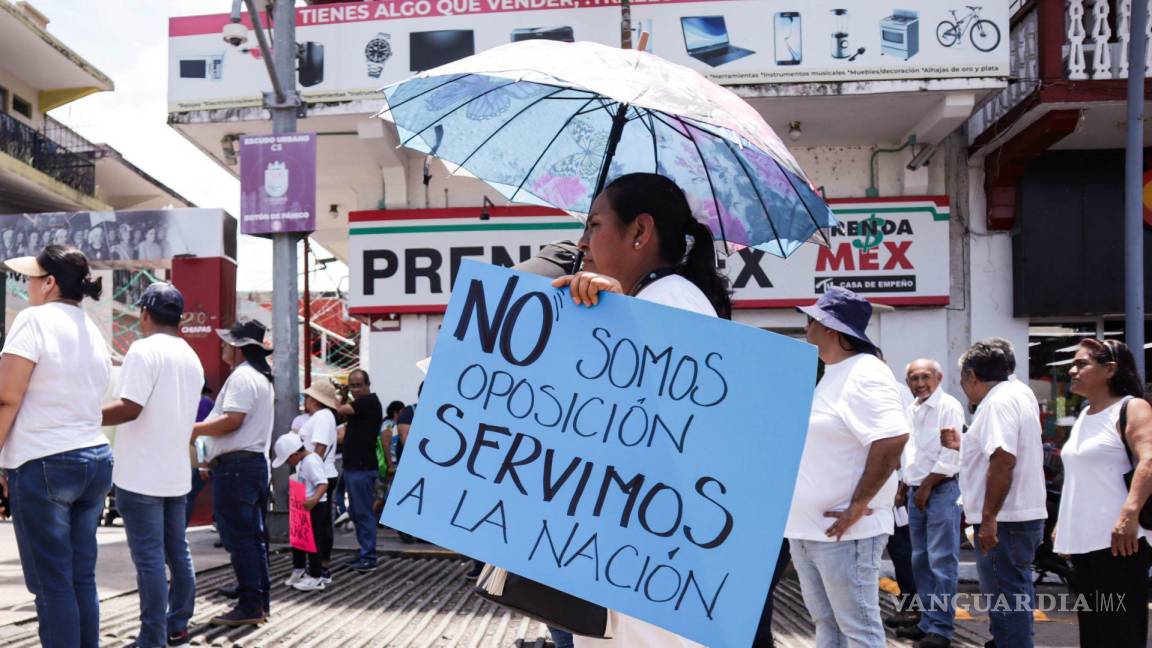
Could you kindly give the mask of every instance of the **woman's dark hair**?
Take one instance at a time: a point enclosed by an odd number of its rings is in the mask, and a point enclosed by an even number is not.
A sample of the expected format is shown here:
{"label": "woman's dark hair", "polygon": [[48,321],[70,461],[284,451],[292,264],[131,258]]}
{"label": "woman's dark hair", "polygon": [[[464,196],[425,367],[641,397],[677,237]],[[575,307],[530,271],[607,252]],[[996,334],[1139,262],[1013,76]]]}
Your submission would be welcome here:
{"label": "woman's dark hair", "polygon": [[852,351],[856,353],[862,353],[872,355],[883,360],[883,354],[880,348],[857,337],[840,332],[841,348],[847,351]]}
{"label": "woman's dark hair", "polygon": [[[716,268],[714,240],[709,227],[694,218],[684,192],[668,177],[652,173],[633,173],[618,177],[605,188],[604,193],[622,224],[630,224],[642,213],[650,213],[655,223],[661,259],[683,277],[698,287],[710,301],[720,317],[729,319],[731,315],[731,300],[727,278]],[[689,236],[693,242],[688,249]]]}
{"label": "woman's dark hair", "polygon": [[274,382],[273,378],[273,374],[267,359],[268,355],[262,348],[250,344],[238,347],[246,361],[251,366],[267,378],[270,382]]}
{"label": "woman's dark hair", "polygon": [[60,296],[65,299],[79,301],[86,297],[98,300],[102,292],[102,278],[93,279],[90,273],[89,262],[84,253],[70,245],[59,245],[53,244],[45,247],[36,258],[37,262],[50,276],[54,277],[59,288]]}
{"label": "woman's dark hair", "polygon": [[389,403],[386,409],[386,418],[390,418],[405,408],[405,406],[403,402],[396,400]]}
{"label": "woman's dark hair", "polygon": [[1145,398],[1146,391],[1137,369],[1134,356],[1130,348],[1125,343],[1115,340],[1102,340],[1090,338],[1081,341],[1079,346],[1086,349],[1093,360],[1101,366],[1113,361],[1116,365],[1116,370],[1108,383],[1109,390],[1115,396],[1130,396],[1138,398]]}

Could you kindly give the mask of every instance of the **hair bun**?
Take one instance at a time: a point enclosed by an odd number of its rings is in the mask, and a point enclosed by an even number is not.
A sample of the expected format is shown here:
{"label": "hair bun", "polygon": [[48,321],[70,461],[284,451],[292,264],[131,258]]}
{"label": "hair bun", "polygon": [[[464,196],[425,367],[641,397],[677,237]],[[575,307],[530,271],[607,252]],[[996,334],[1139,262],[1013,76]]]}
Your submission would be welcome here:
{"label": "hair bun", "polygon": [[102,293],[102,284],[103,277],[98,277],[94,280],[89,276],[81,280],[81,290],[84,296],[86,296],[94,300],[99,300]]}

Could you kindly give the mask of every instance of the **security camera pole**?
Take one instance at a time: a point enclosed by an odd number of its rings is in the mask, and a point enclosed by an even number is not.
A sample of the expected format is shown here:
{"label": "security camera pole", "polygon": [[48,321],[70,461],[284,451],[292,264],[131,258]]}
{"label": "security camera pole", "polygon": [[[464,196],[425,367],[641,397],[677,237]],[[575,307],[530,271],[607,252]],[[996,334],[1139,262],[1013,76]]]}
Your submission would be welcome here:
{"label": "security camera pole", "polygon": [[[298,412],[299,386],[299,332],[298,328],[297,243],[308,235],[292,232],[277,232],[270,235],[273,245],[273,293],[272,316],[275,411],[272,443],[290,428],[291,422]],[[263,104],[271,113],[274,134],[296,133],[298,113],[304,105],[296,88],[296,64],[298,52],[295,36],[295,13],[293,0],[268,0],[272,18],[274,47],[270,47],[254,0],[244,0],[273,86],[273,92],[264,93]],[[273,471],[273,514],[269,521],[269,532],[274,537],[287,536],[288,474],[286,468]],[[234,0],[232,16],[234,22],[239,22],[241,0]]]}

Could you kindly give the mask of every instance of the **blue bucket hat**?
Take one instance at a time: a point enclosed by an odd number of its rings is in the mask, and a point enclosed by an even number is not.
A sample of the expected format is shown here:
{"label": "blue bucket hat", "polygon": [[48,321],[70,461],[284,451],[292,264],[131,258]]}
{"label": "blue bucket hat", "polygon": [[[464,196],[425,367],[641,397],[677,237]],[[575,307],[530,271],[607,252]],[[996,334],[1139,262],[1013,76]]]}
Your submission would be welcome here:
{"label": "blue bucket hat", "polygon": [[837,286],[829,286],[812,306],[798,307],[797,310],[807,315],[824,326],[862,341],[875,348],[877,347],[867,336],[866,329],[873,311],[872,305],[862,297],[850,290]]}

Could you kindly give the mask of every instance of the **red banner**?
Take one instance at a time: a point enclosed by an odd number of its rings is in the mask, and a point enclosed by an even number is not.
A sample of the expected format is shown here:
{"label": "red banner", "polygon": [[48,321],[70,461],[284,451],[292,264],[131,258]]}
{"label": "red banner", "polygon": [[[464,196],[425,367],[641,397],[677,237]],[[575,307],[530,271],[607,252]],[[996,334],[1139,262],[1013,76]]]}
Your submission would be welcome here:
{"label": "red banner", "polygon": [[317,550],[310,517],[310,512],[304,508],[304,502],[306,498],[306,490],[304,484],[294,480],[289,480],[289,523],[290,545],[294,548],[310,553],[315,553]]}

